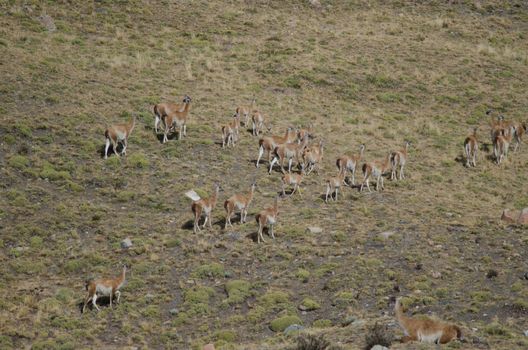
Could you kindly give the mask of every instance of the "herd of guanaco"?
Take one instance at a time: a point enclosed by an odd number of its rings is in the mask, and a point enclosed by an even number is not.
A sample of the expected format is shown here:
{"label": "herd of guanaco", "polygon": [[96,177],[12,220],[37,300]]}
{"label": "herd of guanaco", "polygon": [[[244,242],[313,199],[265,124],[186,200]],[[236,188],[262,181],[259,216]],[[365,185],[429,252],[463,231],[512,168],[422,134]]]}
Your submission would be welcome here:
{"label": "herd of guanaco", "polygon": [[[313,171],[317,173],[323,157],[324,143],[321,139],[318,144],[310,145],[309,141],[313,137],[313,124],[306,128],[298,128],[288,127],[282,136],[263,136],[259,138],[256,167],[259,167],[262,157],[266,153],[269,166],[268,173],[271,174],[274,165],[278,164],[283,175],[281,193],[286,198],[286,188],[291,187],[290,198],[296,192],[302,197],[300,186],[304,178]],[[405,335],[401,341],[416,341],[443,344],[455,339],[463,338],[458,326],[426,318],[413,318],[405,316],[399,297],[395,305],[396,318]],[[388,152],[381,160],[364,162],[360,168],[363,176],[359,190],[362,191],[365,185],[370,192],[370,179],[376,180],[376,192],[384,189],[383,175],[390,173],[390,180],[403,180],[405,176],[404,170],[407,163],[410,142],[406,141],[402,149]],[[221,126],[222,147],[235,147],[240,135],[241,122],[248,128],[250,117],[252,124],[251,130],[253,136],[259,136],[266,129],[271,132],[271,124],[266,124],[265,116],[256,107],[256,101],[253,97],[250,106],[237,106],[230,122]],[[168,142],[168,133],[178,132],[178,140],[186,135],[186,123],[190,108],[191,98],[186,95],[181,104],[163,103],[155,105],[152,109],[155,118],[154,129],[157,135],[161,126],[163,130],[162,143]],[[518,150],[527,127],[524,123],[507,121],[500,115],[490,121],[493,152],[497,164],[501,164],[507,156],[510,145],[514,140],[514,152]],[[357,154],[339,156],[336,161],[337,175],[325,179],[326,186],[325,203],[330,199],[337,201],[339,190],[344,186],[356,186],[356,171],[363,160],[365,145],[361,144]],[[212,195],[207,198],[202,198],[193,189],[184,194],[192,200],[191,210],[194,216],[193,232],[197,233],[200,229],[200,218],[205,217],[201,228],[212,227],[212,212],[216,205],[221,187],[215,183]],[[119,303],[120,294],[119,289],[125,281],[126,265],[121,275],[113,279],[92,280],[87,282],[86,287],[88,294],[83,305],[83,313],[90,300],[97,310],[96,296],[110,296],[110,306],[115,295]],[[250,185],[248,192],[235,194],[225,200],[224,206],[226,213],[224,229],[232,225],[231,219],[238,210],[241,224],[246,222],[249,206],[253,200],[257,184],[254,180]],[[121,153],[126,154],[127,141],[137,121],[133,118],[129,123],[113,125],[106,130],[105,159],[111,143],[113,147],[113,152],[118,156],[117,147],[120,142],[123,146]],[[272,205],[258,212],[255,218],[258,226],[257,243],[264,242],[263,231],[267,225],[270,237],[275,238],[273,227],[277,223],[279,212],[279,196],[276,196]],[[464,140],[465,166],[475,168],[479,144],[477,133],[478,128],[474,128],[473,133]],[[294,160],[299,169],[299,173],[292,172]],[[347,172],[351,174],[351,182],[347,181]],[[487,114],[492,115],[494,111],[488,110]],[[288,166],[286,172],[285,161]]]}

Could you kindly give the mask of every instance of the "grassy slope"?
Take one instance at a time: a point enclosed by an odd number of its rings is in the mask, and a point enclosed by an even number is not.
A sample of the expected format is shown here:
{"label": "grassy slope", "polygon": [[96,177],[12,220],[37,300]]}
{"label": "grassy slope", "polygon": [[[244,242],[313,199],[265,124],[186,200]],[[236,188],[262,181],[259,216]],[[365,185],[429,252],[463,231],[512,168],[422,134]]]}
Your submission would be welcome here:
{"label": "grassy slope", "polygon": [[[333,341],[351,349],[362,346],[366,326],[377,320],[390,324],[387,302],[397,284],[422,313],[430,312],[463,325],[469,339],[480,338],[474,347],[509,348],[528,345],[521,334],[526,325],[528,282],[519,278],[526,270],[527,241],[522,228],[506,227],[497,222],[503,207],[527,207],[527,146],[500,167],[483,158],[491,153],[482,152],[476,169],[466,170],[458,161],[463,139],[474,125],[481,125],[482,140],[487,140],[488,128],[484,112],[489,106],[503,111],[508,118],[527,120],[527,34],[528,10],[519,0],[519,6],[473,1],[455,5],[384,5],[374,2],[325,2],[323,13],[308,7],[304,1],[226,2],[113,1],[56,3],[0,1],[1,144],[0,251],[2,266],[0,313],[0,347],[68,348],[125,345],[188,348],[213,340],[223,348],[275,348],[289,340],[270,331],[268,322],[284,314],[298,314],[308,327],[317,319],[329,319],[334,327],[322,330]],[[219,126],[228,120],[236,105],[248,102],[253,94],[280,134],[287,125],[313,123],[327,143],[323,173],[306,179],[303,197],[282,202],[276,241],[258,246],[247,237],[256,230],[252,214],[271,202],[280,186],[278,173],[268,176],[262,168],[255,172],[256,140],[245,132],[237,149],[222,151],[218,144]],[[336,155],[356,151],[360,143],[367,144],[366,159],[373,160],[402,145],[405,138],[412,141],[407,181],[386,183],[386,192],[369,194],[345,188],[345,199],[325,206],[322,200],[324,176],[333,175]],[[192,188],[210,192],[214,180],[222,183],[221,203],[230,193],[245,191],[256,173],[260,188],[250,212],[250,223],[225,232],[219,228],[224,216],[221,204],[215,210],[215,230],[195,235],[187,227],[191,214],[183,191]],[[149,106],[160,101],[179,100],[185,92],[194,98],[187,140],[160,145],[154,136]],[[119,307],[80,316],[78,305],[85,294],[83,281],[86,277],[117,274],[121,261],[133,264]],[[101,160],[104,129],[108,124],[127,120],[131,114],[141,116],[130,141],[128,158]],[[225,283],[236,278],[250,282],[242,302],[226,298]],[[322,308],[301,315],[296,306],[307,296],[319,302]],[[48,34],[36,19],[42,13],[52,15],[59,30]],[[350,313],[368,321],[364,326],[337,327]],[[135,242],[131,251],[120,251],[119,242],[128,235]],[[377,233],[390,230],[397,233],[387,241],[379,240]],[[304,233],[310,224],[323,227],[323,234]],[[485,279],[489,268],[499,271],[498,278]],[[434,270],[443,273],[439,280],[432,277]],[[168,313],[175,306],[179,315]]]}

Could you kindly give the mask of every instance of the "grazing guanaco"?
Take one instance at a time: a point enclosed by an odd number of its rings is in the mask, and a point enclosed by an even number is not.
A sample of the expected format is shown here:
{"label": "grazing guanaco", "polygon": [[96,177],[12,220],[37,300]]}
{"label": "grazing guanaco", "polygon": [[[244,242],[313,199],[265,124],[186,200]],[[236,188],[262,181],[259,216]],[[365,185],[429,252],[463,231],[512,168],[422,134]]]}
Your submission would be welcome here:
{"label": "grazing guanaco", "polygon": [[267,152],[268,162],[270,162],[271,153],[279,144],[290,143],[294,141],[296,137],[295,130],[291,127],[289,127],[286,132],[284,136],[266,136],[260,139],[259,140],[259,153],[258,158],[256,164],[256,166],[258,169],[260,160],[265,151]]}
{"label": "grazing guanaco", "polygon": [[397,169],[399,166],[399,180],[405,179],[404,172],[404,167],[406,164],[408,156],[408,149],[410,145],[410,141],[406,141],[404,148],[398,151],[392,152],[390,157],[391,169],[391,180],[397,179]]}
{"label": "grazing guanaco", "polygon": [[217,200],[220,189],[220,185],[215,184],[213,193],[210,197],[206,198],[201,198],[193,189],[185,193],[186,196],[193,200],[191,207],[191,209],[194,215],[194,221],[193,232],[196,233],[200,230],[199,221],[203,213],[205,217],[202,228],[206,229],[204,228],[209,221],[209,228],[212,228],[212,220],[211,216],[212,212],[216,205]]}
{"label": "grazing guanaco", "polygon": [[244,126],[248,126],[249,116],[250,112],[255,109],[256,101],[256,100],[254,97],[251,102],[250,106],[241,106],[237,107],[235,112],[240,118],[243,114],[244,118]]}
{"label": "grazing guanaco", "polygon": [[183,101],[184,106],[182,110],[176,110],[162,116],[162,120],[164,125],[164,130],[163,143],[168,141],[167,135],[171,132],[175,132],[178,128],[178,140],[182,139],[182,134],[186,137],[186,125],[187,119],[189,112],[192,99],[186,95]]}
{"label": "grazing guanaco", "polygon": [[512,133],[510,133],[504,134],[504,133],[495,137],[493,144],[494,148],[493,147],[493,151],[497,164],[501,164],[501,163],[507,156],[512,138]]}
{"label": "grazing guanaco", "polygon": [[313,145],[304,149],[302,156],[303,162],[302,167],[307,170],[306,175],[309,175],[314,169],[318,175],[318,165],[322,163],[324,146],[324,141],[320,140],[319,145]]}
{"label": "grazing guanaco", "polygon": [[84,313],[87,305],[91,300],[94,307],[99,311],[100,310],[96,303],[98,296],[109,296],[110,300],[109,304],[112,309],[113,296],[117,296],[116,302],[119,303],[120,299],[121,292],[119,290],[123,285],[125,281],[127,266],[124,264],[122,272],[118,277],[111,279],[97,279],[87,280],[85,284],[85,289],[89,292],[84,302],[82,313]]}
{"label": "grazing guanaco", "polygon": [[427,318],[419,318],[407,317],[404,313],[401,303],[401,298],[397,298],[395,306],[395,312],[398,323],[403,330],[405,334],[401,341],[404,342],[415,341],[438,344],[445,344],[455,339],[462,339],[462,334],[461,330],[458,326]]}
{"label": "grazing guanaco", "polygon": [[104,158],[107,159],[108,157],[108,150],[110,145],[112,143],[114,155],[119,156],[117,149],[118,143],[122,143],[123,147],[121,153],[126,155],[126,151],[128,140],[128,138],[132,132],[135,126],[136,120],[135,115],[128,123],[118,124],[113,125],[107,128],[105,132],[105,154]]}
{"label": "grazing guanaco", "polygon": [[269,233],[274,240],[275,238],[273,228],[277,221],[279,212],[278,206],[278,202],[279,198],[276,196],[273,206],[265,209],[259,212],[256,216],[256,220],[258,224],[258,234],[257,239],[259,244],[262,239],[262,242],[265,242],[263,235],[263,228],[267,225],[269,229]]}
{"label": "grazing guanaco", "polygon": [[185,108],[185,100],[187,96],[184,96],[183,103],[179,104],[169,103],[163,103],[157,104],[152,107],[155,118],[155,122],[154,126],[156,134],[158,133],[158,128],[161,121],[164,116],[170,114],[177,111],[179,112],[183,112]]}
{"label": "grazing guanaco", "polygon": [[285,173],[284,166],[284,161],[287,160],[288,162],[288,173],[291,173],[291,169],[294,157],[296,159],[298,164],[302,166],[302,154],[308,142],[308,137],[306,136],[301,144],[295,143],[286,143],[277,145],[273,151],[274,157],[270,164],[268,174],[271,174],[272,168],[275,163],[279,162],[281,170],[283,174]]}
{"label": "grazing guanaco", "polygon": [[293,186],[293,189],[291,193],[290,192],[290,197],[297,191],[302,198],[301,188],[300,190],[300,185],[304,177],[302,171],[301,174],[286,174],[282,177],[281,182],[282,180],[282,196],[286,196],[285,189],[289,186]]}
{"label": "grazing guanaco", "polygon": [[377,192],[381,181],[381,188],[383,191],[384,187],[383,178],[383,174],[389,170],[390,166],[390,161],[392,152],[389,152],[384,161],[376,161],[363,164],[362,168],[363,174],[363,180],[362,184],[360,188],[360,193],[366,183],[369,193],[371,190],[369,184],[369,179],[372,175],[372,177],[376,178],[376,190]]}
{"label": "grazing guanaco", "polygon": [[[328,203],[328,197],[329,197],[335,201],[337,201],[339,188],[344,184],[345,178],[345,172],[339,172],[337,176],[331,177],[326,180],[327,186],[326,185],[326,190],[325,203]],[[333,199],[334,195],[335,193],[335,199],[334,197]]]}
{"label": "grazing guanaco", "polygon": [[[260,111],[256,110],[254,110],[252,116],[252,135],[254,136],[258,136],[262,131],[265,125],[264,124],[264,120],[265,120],[264,116]],[[267,127],[268,131],[271,131],[271,124],[268,124]]]}
{"label": "grazing guanaco", "polygon": [[362,158],[365,149],[365,145],[361,144],[359,148],[359,153],[350,156],[344,155],[340,157],[336,160],[336,165],[339,171],[339,172],[343,172],[350,171],[352,175],[352,185],[355,185],[355,174],[357,166]]}
{"label": "grazing guanaco", "polygon": [[522,138],[525,133],[526,133],[527,129],[527,124],[522,122],[515,122],[513,126],[515,130],[514,133],[515,146],[513,151],[516,152],[520,146],[522,142]]}
{"label": "grazing guanaco", "polygon": [[233,120],[229,123],[221,127],[222,133],[222,148],[225,148],[226,144],[228,148],[230,144],[234,147],[239,137],[239,133],[240,119],[238,114],[233,114]]}
{"label": "grazing guanaco", "polygon": [[476,161],[478,150],[478,141],[476,135],[478,127],[475,127],[472,134],[467,137],[464,142],[464,150],[466,158],[466,167],[476,166]]}
{"label": "grazing guanaco", "polygon": [[256,182],[253,182],[250,187],[250,191],[246,194],[236,194],[227,199],[224,203],[224,207],[226,211],[226,217],[224,229],[227,229],[228,225],[232,226],[231,219],[236,210],[240,210],[240,223],[245,223],[249,206],[251,204],[254,194],[256,186]]}

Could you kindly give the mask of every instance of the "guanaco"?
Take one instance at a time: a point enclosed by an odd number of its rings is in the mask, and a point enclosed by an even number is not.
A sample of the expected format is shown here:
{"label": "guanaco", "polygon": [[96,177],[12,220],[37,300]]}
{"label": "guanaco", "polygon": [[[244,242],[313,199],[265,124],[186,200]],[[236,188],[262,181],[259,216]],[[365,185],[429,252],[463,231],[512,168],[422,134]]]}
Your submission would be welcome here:
{"label": "guanaco", "polygon": [[509,148],[512,138],[512,133],[503,134],[505,133],[498,135],[497,135],[494,140],[493,145],[494,146],[493,150],[494,154],[497,164],[501,164],[502,161],[506,158],[508,154]]}
{"label": "guanaco", "polygon": [[[344,184],[345,178],[345,172],[339,172],[337,176],[331,177],[326,180],[326,185],[327,183],[326,190],[325,203],[328,203],[328,197],[329,197],[335,201],[337,201],[338,197],[339,188]],[[334,195],[335,193],[335,199],[334,197],[333,199]]]}
{"label": "guanaco", "polygon": [[220,188],[219,184],[215,184],[213,193],[210,197],[206,198],[201,198],[193,189],[185,193],[186,196],[193,200],[191,207],[191,209],[194,215],[194,221],[193,232],[196,233],[200,230],[199,224],[199,220],[203,213],[205,217],[204,222],[202,227],[204,230],[208,221],[209,223],[209,228],[213,229],[212,228],[212,220],[211,215],[214,208],[215,208]]}
{"label": "guanaco", "polygon": [[246,194],[236,194],[227,199],[224,203],[224,207],[226,211],[226,217],[224,229],[227,229],[228,225],[232,226],[231,219],[236,210],[240,210],[240,223],[245,223],[249,206],[252,202],[256,186],[256,182],[253,182],[250,187],[250,191]]}
{"label": "guanaco", "polygon": [[108,150],[111,143],[112,143],[114,155],[119,156],[117,149],[118,143],[122,143],[123,147],[121,154],[126,155],[126,150],[128,142],[128,139],[133,130],[135,126],[136,120],[135,115],[128,123],[120,124],[116,124],[111,126],[106,129],[105,134],[105,154],[104,158],[107,159],[108,157]]}
{"label": "guanaco", "polygon": [[527,129],[527,124],[522,122],[515,122],[513,126],[514,126],[515,131],[514,132],[514,139],[516,143],[515,144],[513,151],[516,152],[520,146],[522,142],[523,135],[526,133]]}
{"label": "guanaco", "polygon": [[455,339],[462,339],[462,334],[461,330],[458,326],[427,318],[423,319],[408,317],[404,314],[401,302],[401,298],[397,298],[395,306],[395,312],[397,320],[400,326],[404,331],[405,335],[402,339],[402,342],[416,341],[428,343],[443,344],[447,343]]}
{"label": "guanaco", "polygon": [[273,152],[275,148],[280,144],[289,143],[294,142],[296,135],[295,130],[291,127],[289,127],[286,132],[284,136],[266,136],[260,139],[259,140],[259,154],[257,159],[256,166],[258,169],[260,160],[265,151],[267,153],[268,162],[270,162],[271,152]]}
{"label": "guanaco", "polygon": [[274,157],[270,164],[268,174],[271,174],[272,168],[275,163],[279,162],[281,170],[283,174],[285,173],[284,166],[284,160],[288,161],[288,173],[291,173],[291,170],[294,157],[298,164],[302,166],[301,164],[302,154],[308,142],[308,137],[306,136],[301,144],[295,143],[285,143],[277,145],[273,151]]}
{"label": "guanaco", "polygon": [[84,313],[87,305],[91,299],[93,305],[99,312],[100,310],[96,303],[98,296],[110,296],[110,305],[111,309],[114,296],[118,296],[116,302],[119,303],[120,299],[121,292],[119,290],[123,285],[125,281],[127,266],[124,264],[122,272],[118,277],[111,279],[97,279],[87,280],[85,284],[85,289],[89,292],[85,299],[82,311]]}
{"label": "guanaco", "polygon": [[184,96],[183,103],[179,104],[169,103],[162,103],[154,105],[152,108],[155,118],[154,126],[156,134],[158,133],[158,128],[160,123],[162,119],[165,115],[171,114],[176,111],[180,113],[184,111],[186,104],[185,100],[189,96]]}
{"label": "guanaco", "polygon": [[259,212],[256,216],[256,220],[258,224],[258,233],[257,240],[259,244],[262,239],[262,242],[265,242],[263,235],[263,228],[267,225],[269,229],[269,233],[274,240],[275,238],[273,228],[277,221],[279,212],[278,205],[278,197],[276,197],[273,206],[265,209]]}
{"label": "guanaco", "polygon": [[188,114],[189,114],[190,106],[192,100],[189,96],[185,96],[183,101],[184,105],[183,110],[176,110],[162,116],[162,120],[164,124],[164,131],[162,144],[168,141],[167,135],[171,132],[178,130],[178,140],[182,139],[182,135],[186,137],[186,125]]}
{"label": "guanaco", "polygon": [[282,178],[281,180],[282,184],[282,196],[286,196],[285,189],[289,186],[293,186],[293,189],[289,196],[291,197],[297,191],[302,198],[301,188],[300,190],[300,185],[303,179],[303,174],[301,171],[301,174],[285,174]]}
{"label": "guanaco", "polygon": [[310,124],[309,124],[307,128],[298,127],[297,130],[297,139],[298,143],[301,143],[304,139],[305,137],[312,138],[313,138],[313,129],[314,127],[312,123]]}
{"label": "guanaco", "polygon": [[[254,110],[252,114],[252,134],[253,136],[257,136],[262,132],[264,127],[265,127],[264,123],[265,119],[263,114],[259,111],[258,110]],[[268,131],[271,131],[271,124],[268,124],[267,127]]]}
{"label": "guanaco", "polygon": [[314,169],[318,175],[318,166],[322,163],[324,146],[324,142],[321,140],[318,145],[314,145],[310,147],[304,149],[302,157],[303,161],[302,167],[307,170],[306,174],[309,175]]}
{"label": "guanaco", "polygon": [[392,152],[389,152],[384,161],[379,161],[371,162],[363,164],[362,168],[363,174],[363,180],[362,184],[360,188],[360,193],[366,183],[368,189],[370,193],[371,191],[369,184],[369,179],[372,175],[376,180],[376,191],[379,191],[380,187],[380,182],[382,191],[384,188],[383,178],[383,174],[387,172],[390,166],[390,160]]}
{"label": "guanaco", "polygon": [[336,160],[336,165],[339,171],[339,172],[343,172],[350,171],[352,175],[352,185],[355,186],[355,174],[357,166],[362,158],[365,149],[365,145],[361,144],[359,148],[359,153],[350,156],[344,155],[340,157]]}
{"label": "guanaco", "polygon": [[230,143],[233,148],[238,140],[239,134],[240,119],[237,113],[233,115],[233,120],[229,123],[227,125],[223,125],[221,129],[222,131],[222,148],[228,147],[229,147]]}
{"label": "guanaco", "polygon": [[406,164],[408,156],[408,149],[410,145],[410,141],[406,141],[404,148],[398,151],[392,152],[390,157],[391,169],[391,180],[397,179],[397,169],[399,166],[399,180],[405,179],[404,172],[404,167]]}
{"label": "guanaco", "polygon": [[476,166],[476,161],[479,145],[478,147],[478,142],[476,134],[478,129],[479,128],[475,127],[472,134],[467,137],[464,142],[464,150],[466,158],[466,167]]}
{"label": "guanaco", "polygon": [[248,127],[249,116],[250,112],[255,109],[256,101],[256,100],[254,97],[251,102],[250,106],[241,106],[237,107],[235,112],[240,118],[243,114],[244,118],[244,126]]}

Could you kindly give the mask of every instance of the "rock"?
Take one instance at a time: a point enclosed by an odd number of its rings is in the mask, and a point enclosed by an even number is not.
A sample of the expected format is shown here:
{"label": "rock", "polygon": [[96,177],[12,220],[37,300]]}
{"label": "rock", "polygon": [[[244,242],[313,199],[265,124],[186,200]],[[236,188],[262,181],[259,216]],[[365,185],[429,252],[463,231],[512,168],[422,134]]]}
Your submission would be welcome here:
{"label": "rock", "polygon": [[388,350],[388,348],[384,346],[380,345],[376,345],[372,347],[371,350]]}
{"label": "rock", "polygon": [[489,279],[494,278],[492,277],[497,277],[498,276],[498,272],[495,270],[491,269],[487,272],[486,277]]}
{"label": "rock", "polygon": [[432,276],[433,278],[438,279],[442,276],[440,272],[436,271],[435,270],[432,274]]}
{"label": "rock", "polygon": [[501,220],[507,222],[514,222],[516,221],[514,215],[515,215],[512,211],[508,209],[504,209],[502,212]]}
{"label": "rock", "polygon": [[341,322],[341,326],[344,327],[345,327],[351,324],[357,320],[358,319],[354,316],[348,316]]}
{"label": "rock", "polygon": [[177,308],[173,308],[169,310],[169,313],[172,315],[176,315],[180,312],[179,311]]}
{"label": "rock", "polygon": [[518,223],[521,224],[528,224],[528,208],[524,208],[520,213],[519,217],[518,218]]}
{"label": "rock", "polygon": [[131,247],[132,247],[132,243],[131,239],[127,237],[127,238],[124,239],[121,243],[121,248],[123,249],[127,249]]}
{"label": "rock", "polygon": [[211,343],[206,345],[203,347],[203,350],[215,350],[214,344]]}
{"label": "rock", "polygon": [[524,333],[524,335],[528,337],[528,330],[526,330],[522,333]]}
{"label": "rock", "polygon": [[319,0],[309,0],[310,5],[315,8],[318,9],[322,8],[321,7],[321,4]]}
{"label": "rock", "polygon": [[310,227],[308,227],[306,231],[313,234],[319,234],[323,232],[322,228],[314,226]]}
{"label": "rock", "polygon": [[299,332],[305,329],[306,328],[302,326],[297,324],[293,324],[289,326],[288,326],[283,332],[288,335],[294,332]]}
{"label": "rock", "polygon": [[384,239],[387,239],[395,234],[395,232],[393,231],[387,231],[379,233],[379,236]]}
{"label": "rock", "polygon": [[55,24],[51,16],[45,14],[40,16],[39,15],[38,19],[42,26],[44,26],[49,32],[53,32],[57,29]]}

